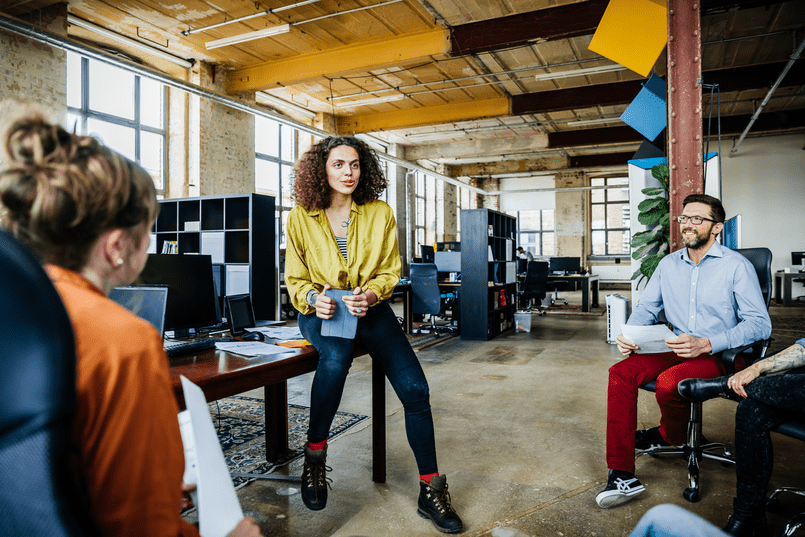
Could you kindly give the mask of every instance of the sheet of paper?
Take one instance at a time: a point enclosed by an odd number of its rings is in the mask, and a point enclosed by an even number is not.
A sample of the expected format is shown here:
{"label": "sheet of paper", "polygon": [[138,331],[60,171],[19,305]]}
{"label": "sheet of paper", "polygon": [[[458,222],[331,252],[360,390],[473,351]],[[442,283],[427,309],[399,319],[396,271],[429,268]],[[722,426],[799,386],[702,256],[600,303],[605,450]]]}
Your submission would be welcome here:
{"label": "sheet of paper", "polygon": [[288,340],[300,339],[303,337],[298,327],[291,327],[283,326],[277,327],[267,326],[265,327],[258,327],[246,329],[250,331],[258,331],[264,333],[268,337],[281,341]]}
{"label": "sheet of paper", "polygon": [[646,326],[636,326],[624,324],[621,327],[623,336],[630,341],[639,346],[637,353],[659,353],[670,352],[670,348],[665,343],[666,340],[678,338],[666,325],[662,324]]}
{"label": "sheet of paper", "polygon": [[344,296],[353,294],[351,290],[343,290],[331,289],[327,291],[327,295],[335,299],[336,303],[336,311],[331,319],[322,320],[321,331],[322,336],[338,337],[348,339],[353,339],[356,334],[358,318],[349,312],[346,305],[342,300],[343,295]]}
{"label": "sheet of paper", "polygon": [[251,357],[261,355],[266,355],[295,352],[293,350],[286,347],[279,346],[272,343],[255,341],[245,341],[241,342],[216,342],[216,349],[232,353]]}
{"label": "sheet of paper", "polygon": [[243,517],[243,512],[238,500],[210,414],[206,399],[201,389],[182,375],[181,379],[186,407],[189,412],[197,457],[197,483],[199,523],[200,533],[206,537],[224,537],[233,530]]}

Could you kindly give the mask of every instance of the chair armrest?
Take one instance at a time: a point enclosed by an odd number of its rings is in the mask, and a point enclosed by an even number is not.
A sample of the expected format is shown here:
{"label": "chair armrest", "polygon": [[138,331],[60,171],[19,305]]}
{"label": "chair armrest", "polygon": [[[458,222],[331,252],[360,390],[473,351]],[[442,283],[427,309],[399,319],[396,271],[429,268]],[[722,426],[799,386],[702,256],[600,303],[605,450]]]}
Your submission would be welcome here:
{"label": "chair armrest", "polygon": [[731,375],[735,373],[735,363],[738,356],[751,350],[752,352],[747,362],[747,366],[763,358],[770,343],[771,339],[760,340],[744,346],[725,350],[722,354],[722,359],[727,375]]}

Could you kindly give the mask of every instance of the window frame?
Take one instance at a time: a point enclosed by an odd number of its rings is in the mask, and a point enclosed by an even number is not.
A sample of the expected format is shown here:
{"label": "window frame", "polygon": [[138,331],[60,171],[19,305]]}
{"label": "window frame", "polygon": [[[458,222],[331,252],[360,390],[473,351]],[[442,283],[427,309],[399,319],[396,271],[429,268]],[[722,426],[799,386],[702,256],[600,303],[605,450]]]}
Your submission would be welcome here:
{"label": "window frame", "polygon": [[[590,259],[606,260],[607,259],[631,259],[631,226],[609,227],[607,216],[610,205],[625,205],[628,211],[630,208],[630,197],[628,177],[620,176],[617,177],[594,177],[590,178],[590,186],[600,186],[592,183],[597,180],[603,181],[603,186],[610,186],[610,180],[627,181],[624,183],[618,183],[626,193],[626,199],[610,200],[610,190],[617,190],[610,188],[605,188],[599,189],[603,192],[604,201],[593,201],[592,190],[590,197],[590,214],[592,215],[594,206],[604,206],[604,228],[593,228],[593,222],[591,216],[590,223],[590,242],[591,252]],[[627,251],[623,253],[611,253],[609,250],[609,243],[608,236],[610,232],[620,232],[623,231],[628,232],[629,240],[625,247]],[[604,232],[604,253],[594,253],[592,250],[595,246],[593,239],[593,232]],[[629,214],[629,220],[621,220],[625,222],[630,222],[631,214]]]}

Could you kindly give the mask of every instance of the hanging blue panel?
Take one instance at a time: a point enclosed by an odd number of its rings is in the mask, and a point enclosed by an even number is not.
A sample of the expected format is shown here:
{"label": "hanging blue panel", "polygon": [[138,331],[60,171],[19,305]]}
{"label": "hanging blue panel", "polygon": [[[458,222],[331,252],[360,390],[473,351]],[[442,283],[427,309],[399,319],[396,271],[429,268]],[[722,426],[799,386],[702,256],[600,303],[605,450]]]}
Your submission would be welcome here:
{"label": "hanging blue panel", "polygon": [[648,140],[653,141],[667,127],[666,98],[666,82],[653,72],[648,80],[644,83],[643,87],[636,97],[624,112],[620,119],[636,130]]}

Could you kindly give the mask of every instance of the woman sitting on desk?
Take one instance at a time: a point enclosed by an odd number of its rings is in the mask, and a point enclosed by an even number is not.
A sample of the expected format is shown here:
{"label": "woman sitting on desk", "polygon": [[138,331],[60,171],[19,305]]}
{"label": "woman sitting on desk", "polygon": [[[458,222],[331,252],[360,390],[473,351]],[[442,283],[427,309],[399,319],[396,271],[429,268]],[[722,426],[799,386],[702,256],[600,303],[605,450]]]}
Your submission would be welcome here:
{"label": "woman sitting on desk", "polygon": [[[462,521],[451,506],[445,476],[438,474],[433,425],[427,381],[416,356],[387,301],[400,278],[401,265],[397,242],[397,230],[391,207],[378,199],[387,184],[376,156],[364,142],[350,137],[330,137],[316,144],[299,159],[295,167],[294,196],[297,204],[288,216],[285,278],[293,305],[302,313],[298,318],[300,332],[319,352],[319,362],[311,388],[310,421],[302,480],[302,498],[308,509],[319,510],[326,506],[328,482],[325,465],[328,433],[341,399],[348,371],[352,362],[355,342],[359,340],[383,370],[404,406],[407,436],[414,453],[420,476],[419,515],[431,520],[440,532],[462,532]],[[348,314],[358,317],[355,340],[321,335],[322,320],[332,318],[337,306],[334,299],[326,295],[331,288],[352,290],[337,307],[346,307]]]}
{"label": "woman sitting on desk", "polygon": [[[106,297],[111,288],[133,282],[146,264],[149,231],[158,211],[153,181],[141,167],[108,149],[93,138],[73,135],[30,111],[10,123],[1,137],[5,169],[0,171],[0,200],[6,209],[11,231],[38,254],[61,297],[72,321],[76,344],[77,370],[77,408],[74,423],[76,471],[85,485],[88,507],[100,533],[105,536],[198,536],[198,530],[180,517],[184,460],[175,400],[161,335],[152,326]],[[252,519],[243,519],[230,535],[257,536],[261,532]]]}

